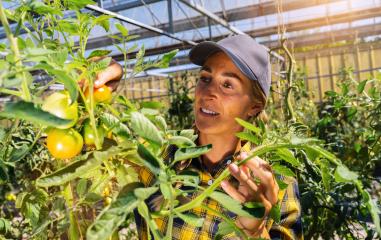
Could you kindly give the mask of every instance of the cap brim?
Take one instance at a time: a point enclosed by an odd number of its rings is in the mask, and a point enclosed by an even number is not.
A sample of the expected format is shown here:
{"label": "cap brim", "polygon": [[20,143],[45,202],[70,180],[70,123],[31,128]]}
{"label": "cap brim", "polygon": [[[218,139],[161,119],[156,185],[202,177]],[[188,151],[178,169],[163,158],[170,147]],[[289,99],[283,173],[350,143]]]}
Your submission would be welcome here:
{"label": "cap brim", "polygon": [[226,52],[227,51],[214,42],[210,41],[205,41],[193,47],[189,53],[189,58],[191,62],[197,65],[202,66],[205,62],[208,57],[217,52],[222,51]]}
{"label": "cap brim", "polygon": [[215,53],[221,51],[228,55],[233,62],[243,74],[247,76],[250,80],[259,81],[256,79],[258,79],[249,67],[247,67],[247,64],[241,60],[240,60],[238,56],[236,56],[228,50],[214,42],[210,41],[205,41],[193,47],[189,53],[189,58],[191,62],[197,65],[202,66],[203,66],[208,57],[209,57]]}

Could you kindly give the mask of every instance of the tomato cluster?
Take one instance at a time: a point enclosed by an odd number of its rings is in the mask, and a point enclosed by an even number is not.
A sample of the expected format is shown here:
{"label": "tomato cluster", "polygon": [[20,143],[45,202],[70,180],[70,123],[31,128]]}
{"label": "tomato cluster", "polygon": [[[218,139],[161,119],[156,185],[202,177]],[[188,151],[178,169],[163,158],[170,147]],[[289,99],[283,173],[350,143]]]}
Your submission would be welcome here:
{"label": "tomato cluster", "polygon": [[[78,122],[78,101],[72,102],[67,91],[56,92],[48,96],[45,100],[42,109],[60,118],[70,120],[68,124],[55,128],[49,129],[47,132],[46,144],[49,151],[52,156],[57,159],[69,159],[74,157],[80,153],[84,144],[90,148],[95,146],[95,135],[94,130],[88,118],[83,122],[82,135],[72,127]],[[112,90],[107,86],[106,85],[93,89],[93,98],[95,103],[110,103],[112,98]],[[106,134],[105,129],[101,126],[96,126],[97,134],[101,145],[103,144],[103,140]],[[85,89],[85,95],[86,101],[90,101],[90,93],[89,89]]]}

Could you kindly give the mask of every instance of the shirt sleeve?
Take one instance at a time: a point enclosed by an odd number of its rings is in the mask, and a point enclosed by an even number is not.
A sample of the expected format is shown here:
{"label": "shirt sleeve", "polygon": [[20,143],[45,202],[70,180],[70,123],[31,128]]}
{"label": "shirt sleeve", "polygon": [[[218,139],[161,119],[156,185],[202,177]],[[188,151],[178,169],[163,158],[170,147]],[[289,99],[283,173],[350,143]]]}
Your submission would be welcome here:
{"label": "shirt sleeve", "polygon": [[286,178],[282,181],[288,183],[288,187],[284,191],[284,195],[281,201],[281,219],[279,223],[273,223],[269,231],[270,239],[275,239],[300,240],[304,239],[303,234],[301,216],[300,195],[297,181],[293,178]]}

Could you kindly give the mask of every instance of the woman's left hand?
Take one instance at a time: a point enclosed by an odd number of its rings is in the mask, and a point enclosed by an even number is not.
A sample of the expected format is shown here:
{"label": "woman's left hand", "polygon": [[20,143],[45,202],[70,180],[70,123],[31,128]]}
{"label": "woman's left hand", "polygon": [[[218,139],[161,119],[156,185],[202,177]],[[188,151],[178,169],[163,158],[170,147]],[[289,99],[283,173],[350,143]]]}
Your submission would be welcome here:
{"label": "woman's left hand", "polygon": [[[228,194],[233,198],[242,203],[251,202],[261,202],[265,208],[265,214],[263,218],[259,218],[237,217],[236,222],[237,226],[250,236],[255,237],[269,238],[269,235],[265,227],[265,218],[268,214],[273,206],[277,203],[278,197],[279,187],[269,164],[265,161],[258,157],[254,157],[239,167],[234,163],[230,164],[229,168],[231,175],[239,181],[240,185],[236,189],[230,182],[226,180],[221,183],[221,186],[227,194]],[[241,153],[239,157],[240,160],[248,157],[248,153]]]}

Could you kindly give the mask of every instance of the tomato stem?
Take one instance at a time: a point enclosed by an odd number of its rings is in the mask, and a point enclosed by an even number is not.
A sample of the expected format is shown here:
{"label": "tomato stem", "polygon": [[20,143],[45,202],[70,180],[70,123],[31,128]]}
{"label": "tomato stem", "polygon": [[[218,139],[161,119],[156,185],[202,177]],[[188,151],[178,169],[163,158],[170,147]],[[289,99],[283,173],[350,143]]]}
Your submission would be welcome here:
{"label": "tomato stem", "polygon": [[[14,60],[17,71],[21,71],[22,67],[23,67],[21,59],[17,41],[17,38],[15,38],[11,30],[3,7],[2,0],[0,0],[0,20],[3,26],[3,28],[10,43],[10,46],[12,51],[14,55]],[[22,82],[21,86],[22,92],[22,98],[27,101],[31,101],[31,95],[29,89],[28,82],[24,71],[23,70],[21,74],[22,76]]]}

